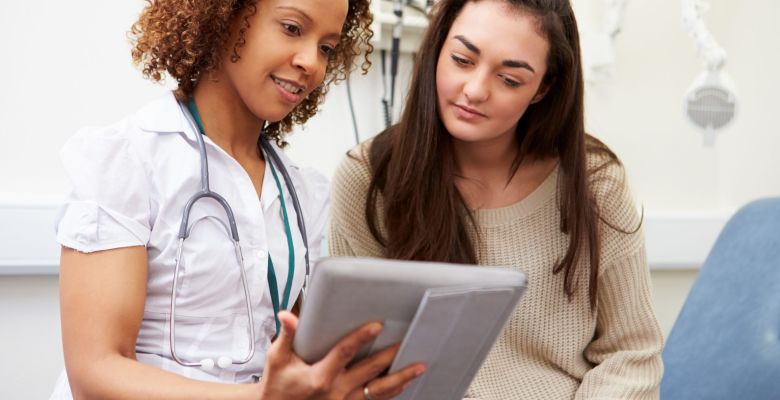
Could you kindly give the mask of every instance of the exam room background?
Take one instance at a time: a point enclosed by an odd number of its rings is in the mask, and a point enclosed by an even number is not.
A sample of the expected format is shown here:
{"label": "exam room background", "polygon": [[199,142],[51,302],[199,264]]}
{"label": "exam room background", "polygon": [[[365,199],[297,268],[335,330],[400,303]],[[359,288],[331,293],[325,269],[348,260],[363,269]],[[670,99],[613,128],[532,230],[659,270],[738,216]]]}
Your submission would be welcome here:
{"label": "exam room background", "polygon": [[[636,200],[645,206],[645,225],[657,313],[667,334],[719,229],[736,208],[755,198],[780,195],[780,121],[778,117],[780,54],[778,50],[780,3],[774,0],[710,0],[711,10],[704,16],[710,30],[729,55],[725,70],[734,79],[739,107],[735,120],[718,136],[714,148],[703,148],[700,132],[683,117],[682,96],[703,68],[694,44],[682,27],[678,0],[635,0],[628,2],[622,30],[615,43],[616,62],[609,67],[610,78],[587,83],[587,124],[589,131],[609,144],[625,162]],[[68,186],[57,155],[66,139],[82,126],[111,124],[162,93],[164,89],[145,81],[131,63],[125,34],[143,5],[143,1],[3,1],[0,5],[0,138],[0,299],[0,399],[46,399],[62,367],[56,267],[58,252],[53,235],[55,210]],[[333,88],[320,114],[311,120],[306,130],[291,135],[290,155],[299,162],[331,175],[347,149],[355,144],[344,84]],[[382,128],[378,58],[374,57],[374,66],[368,76],[353,75],[353,93],[361,139],[367,139]],[[599,0],[575,0],[582,32],[599,30],[605,1]],[[410,55],[402,55],[401,76],[408,75]],[[400,79],[397,94],[404,94],[408,79]]]}

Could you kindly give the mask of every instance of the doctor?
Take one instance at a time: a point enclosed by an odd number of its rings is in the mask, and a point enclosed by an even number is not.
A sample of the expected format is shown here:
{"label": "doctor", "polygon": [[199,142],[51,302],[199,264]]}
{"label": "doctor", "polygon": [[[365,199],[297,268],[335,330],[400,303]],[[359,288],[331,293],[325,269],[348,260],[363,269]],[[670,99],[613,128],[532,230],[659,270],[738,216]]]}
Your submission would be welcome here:
{"label": "doctor", "polygon": [[158,82],[166,74],[176,80],[178,89],[109,127],[82,130],[68,141],[61,155],[73,188],[58,221],[57,239],[61,246],[61,316],[66,369],[52,398],[275,399],[387,399],[399,394],[409,381],[424,371],[418,364],[386,377],[376,378],[391,363],[397,348],[392,347],[347,369],[346,365],[359,348],[379,335],[380,323],[367,324],[342,340],[321,362],[308,366],[291,351],[297,319],[285,310],[293,305],[304,284],[309,262],[317,258],[328,209],[327,184],[323,177],[295,166],[279,149],[292,125],[303,123],[315,113],[330,81],[343,79],[371,34],[368,0],[310,0],[212,1],[152,0],[132,27],[133,57],[148,78]]}

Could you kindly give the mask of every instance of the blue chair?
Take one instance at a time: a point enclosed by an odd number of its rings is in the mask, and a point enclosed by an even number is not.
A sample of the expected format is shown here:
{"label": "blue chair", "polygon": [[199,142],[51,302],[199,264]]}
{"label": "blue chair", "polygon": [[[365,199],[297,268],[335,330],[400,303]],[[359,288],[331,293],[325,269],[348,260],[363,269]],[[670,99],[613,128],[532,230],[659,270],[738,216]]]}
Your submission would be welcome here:
{"label": "blue chair", "polygon": [[705,262],[667,341],[663,354],[665,371],[661,384],[661,400],[732,399],[780,399],[780,197],[755,201],[740,209],[725,226]]}

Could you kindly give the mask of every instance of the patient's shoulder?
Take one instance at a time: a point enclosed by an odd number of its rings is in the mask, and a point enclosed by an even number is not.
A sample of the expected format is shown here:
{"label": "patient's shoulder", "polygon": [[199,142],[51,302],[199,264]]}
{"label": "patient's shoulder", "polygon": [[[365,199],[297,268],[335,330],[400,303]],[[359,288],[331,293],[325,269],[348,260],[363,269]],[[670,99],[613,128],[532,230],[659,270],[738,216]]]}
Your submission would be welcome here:
{"label": "patient's shoulder", "polygon": [[357,194],[356,191],[361,192],[367,191],[371,178],[371,168],[369,158],[369,153],[373,139],[370,139],[347,151],[335,172],[332,183],[332,187],[334,192],[334,196],[339,192],[343,192]]}

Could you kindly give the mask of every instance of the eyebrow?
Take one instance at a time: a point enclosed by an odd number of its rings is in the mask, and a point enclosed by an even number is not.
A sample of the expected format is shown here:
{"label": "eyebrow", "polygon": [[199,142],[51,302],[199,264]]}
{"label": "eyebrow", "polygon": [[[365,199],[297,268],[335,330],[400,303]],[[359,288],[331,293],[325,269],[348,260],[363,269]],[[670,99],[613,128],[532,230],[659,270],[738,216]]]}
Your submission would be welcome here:
{"label": "eyebrow", "polygon": [[278,6],[277,8],[279,9],[296,12],[300,14],[311,23],[313,20],[308,14],[296,7],[290,6]]}
{"label": "eyebrow", "polygon": [[[523,68],[535,73],[535,71],[528,62],[517,60],[507,59],[502,61],[502,66],[512,68]],[[452,38],[458,40],[469,50],[477,55],[481,55],[481,50],[475,45],[470,41],[461,35],[456,35]]]}
{"label": "eyebrow", "polygon": [[[287,11],[291,11],[299,14],[311,24],[315,22],[312,17],[302,10],[296,7],[292,6],[279,6],[276,8]],[[334,38],[337,39],[341,39],[341,32],[334,32],[324,36],[328,39]]]}

